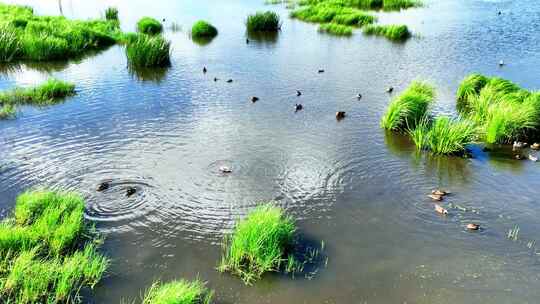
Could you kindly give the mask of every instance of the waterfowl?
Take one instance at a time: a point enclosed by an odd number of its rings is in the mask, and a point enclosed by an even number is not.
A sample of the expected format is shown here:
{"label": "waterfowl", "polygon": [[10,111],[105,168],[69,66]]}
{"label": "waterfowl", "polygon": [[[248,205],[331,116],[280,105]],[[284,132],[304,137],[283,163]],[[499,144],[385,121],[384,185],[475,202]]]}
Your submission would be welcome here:
{"label": "waterfowl", "polygon": [[131,195],[135,194],[137,190],[135,189],[137,188],[132,187],[128,187],[126,190],[126,197],[130,197]]}
{"label": "waterfowl", "polygon": [[295,111],[299,111],[303,109],[303,108],[302,104],[296,104],[295,107]]}
{"label": "waterfowl", "polygon": [[540,143],[534,143],[530,146],[531,148],[531,149],[535,150],[539,150],[540,148]]}
{"label": "waterfowl", "polygon": [[205,67],[203,67],[203,73],[207,73],[207,68]]}
{"label": "waterfowl", "polygon": [[232,173],[232,168],[231,168],[227,166],[221,166],[219,169],[220,172],[225,173]]}
{"label": "waterfowl", "polygon": [[356,97],[359,101],[362,97],[362,94],[358,93]]}
{"label": "waterfowl", "polygon": [[505,65],[504,61],[502,60],[499,61],[499,66],[501,66],[501,67]]}
{"label": "waterfowl", "polygon": [[474,231],[479,230],[480,226],[479,224],[472,223],[468,223],[466,227],[468,231],[469,230]]}
{"label": "waterfowl", "polygon": [[429,194],[428,197],[429,197],[433,200],[436,201],[442,201],[443,199],[443,195],[433,194]]}
{"label": "waterfowl", "polygon": [[516,141],[514,141],[513,146],[514,151],[516,149],[520,149],[526,147],[527,143]]}
{"label": "waterfowl", "polygon": [[445,196],[449,194],[450,193],[444,190],[436,189],[432,190],[431,193],[432,195]]}
{"label": "waterfowl", "polygon": [[534,156],[530,154],[528,156],[529,160],[534,161],[532,162],[536,162],[538,161],[538,157]]}
{"label": "waterfowl", "polygon": [[342,111],[338,111],[337,113],[336,111],[336,119],[340,120],[341,119],[345,118],[345,116],[346,112]]}
{"label": "waterfowl", "polygon": [[166,22],[166,19],[164,18],[163,17],[162,22]]}
{"label": "waterfowl", "polygon": [[246,39],[246,44],[249,44],[250,42],[250,40],[248,39]]}
{"label": "waterfowl", "polygon": [[522,160],[523,158],[524,157],[520,154],[516,154],[515,157],[516,160]]}
{"label": "waterfowl", "polygon": [[256,102],[260,99],[258,97],[254,96],[253,96],[251,100],[254,104]]}
{"label": "waterfowl", "polygon": [[106,190],[110,187],[110,183],[108,182],[103,182],[98,185],[97,190],[99,192]]}
{"label": "waterfowl", "polygon": [[227,83],[231,83],[234,81],[232,79],[228,79],[227,82]]}
{"label": "waterfowl", "polygon": [[323,73],[326,71],[324,69],[320,69],[319,68],[318,73]]}
{"label": "waterfowl", "polygon": [[500,11],[498,11],[498,15],[501,15],[503,13]]}
{"label": "waterfowl", "polygon": [[298,90],[296,90],[296,94],[297,96],[301,96],[302,94],[302,92]]}
{"label": "waterfowl", "polygon": [[386,92],[388,93],[392,93],[394,89],[393,87],[388,87],[390,88],[387,88]]}
{"label": "waterfowl", "polygon": [[216,77],[214,77],[214,82],[217,82],[219,79]]}
{"label": "waterfowl", "polygon": [[448,213],[448,210],[437,204],[435,204],[435,211],[440,214],[445,215],[449,214]]}

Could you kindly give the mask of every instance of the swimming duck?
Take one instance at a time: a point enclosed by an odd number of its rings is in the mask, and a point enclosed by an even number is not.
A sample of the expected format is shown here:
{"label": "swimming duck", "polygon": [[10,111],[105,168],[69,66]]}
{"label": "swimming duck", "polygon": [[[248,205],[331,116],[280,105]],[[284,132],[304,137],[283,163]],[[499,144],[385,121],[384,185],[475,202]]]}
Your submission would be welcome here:
{"label": "swimming duck", "polygon": [[435,204],[435,211],[440,214],[445,215],[449,214],[448,213],[448,210],[437,204]]}
{"label": "swimming duck", "polygon": [[444,190],[436,189],[435,189],[431,191],[431,194],[441,196],[445,196],[449,194],[450,193]]}
{"label": "swimming duck", "polygon": [[296,94],[297,96],[301,96],[302,94],[302,92],[298,90],[296,90]]}
{"label": "swimming duck", "polygon": [[356,96],[356,97],[359,101],[362,97],[362,94],[358,93]]}
{"label": "swimming duck", "polygon": [[390,88],[387,88],[386,92],[388,93],[392,93],[394,89],[393,87],[388,87]]}
{"label": "swimming duck", "polygon": [[344,111],[340,111],[336,112],[336,119],[340,120],[341,119],[345,118],[346,112]]}
{"label": "swimming duck", "polygon": [[207,68],[205,67],[203,67],[203,73],[207,73]]}
{"label": "swimming duck", "polygon": [[258,97],[254,96],[253,96],[251,100],[254,104],[256,102],[260,99]]}
{"label": "swimming duck", "polygon": [[514,141],[513,146],[514,151],[516,149],[520,149],[526,147],[527,143],[516,141]]}
{"label": "swimming duck", "polygon": [[214,82],[217,82],[219,79],[216,77],[214,77]]}
{"label": "swimming duck", "polygon": [[227,83],[231,83],[234,81],[232,79],[228,79],[227,82]]}
{"label": "swimming duck", "polygon": [[540,148],[540,143],[534,143],[530,146],[531,148],[531,149],[535,150],[539,150]]}
{"label": "swimming duck", "polygon": [[249,44],[250,42],[250,40],[248,39],[246,39],[246,44]]}
{"label": "swimming duck", "polygon": [[130,197],[131,195],[135,194],[137,190],[135,189],[137,188],[132,187],[128,187],[126,190],[126,197]]}
{"label": "swimming duck", "polygon": [[299,111],[303,109],[303,108],[302,104],[296,104],[295,107],[295,111]]}
{"label": "swimming duck", "polygon": [[502,15],[502,12],[500,11],[498,11],[498,15]]}
{"label": "swimming duck", "polygon": [[232,168],[231,168],[227,166],[221,166],[219,169],[220,172],[225,173],[232,173]]}
{"label": "swimming duck", "polygon": [[110,187],[110,183],[108,182],[103,182],[98,185],[97,190],[99,192],[106,190]]}
{"label": "swimming duck", "polygon": [[505,65],[504,61],[502,60],[499,61],[499,66],[501,66],[501,67]]}
{"label": "swimming duck", "polygon": [[428,197],[429,197],[433,200],[436,201],[442,201],[443,199],[443,195],[433,194],[429,194]]}
{"label": "swimming duck", "polygon": [[319,68],[318,73],[323,73],[326,71],[324,69],[320,69]]}
{"label": "swimming duck", "polygon": [[474,231],[479,230],[480,226],[479,224],[472,223],[468,223],[466,227],[468,231],[469,230]]}
{"label": "swimming duck", "polygon": [[530,154],[528,156],[529,160],[534,161],[532,162],[536,162],[538,161],[538,157],[534,156]]}
{"label": "swimming duck", "polygon": [[524,157],[520,154],[516,154],[515,157],[516,160],[522,160],[523,158]]}

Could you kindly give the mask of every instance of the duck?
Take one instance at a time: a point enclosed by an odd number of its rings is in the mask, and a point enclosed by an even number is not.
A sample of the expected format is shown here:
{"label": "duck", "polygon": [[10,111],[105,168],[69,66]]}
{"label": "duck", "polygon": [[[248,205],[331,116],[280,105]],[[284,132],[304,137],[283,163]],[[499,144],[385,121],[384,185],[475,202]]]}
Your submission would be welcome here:
{"label": "duck", "polygon": [[501,67],[505,65],[504,61],[502,60],[499,61],[499,66],[501,66]]}
{"label": "duck", "polygon": [[248,39],[246,39],[246,44],[249,44],[250,42],[250,40]]}
{"label": "duck", "polygon": [[362,94],[358,93],[356,96],[356,97],[359,101],[362,97]]}
{"label": "duck", "polygon": [[445,196],[449,194],[450,193],[444,190],[436,189],[432,190],[431,193],[432,195]]}
{"label": "duck", "polygon": [[98,185],[97,190],[99,192],[106,190],[110,187],[110,183],[108,182],[103,182]]}
{"label": "duck", "polygon": [[214,82],[217,82],[219,79],[216,77],[214,77]]}
{"label": "duck", "polygon": [[166,22],[166,19],[164,18],[163,17],[162,22]]}
{"label": "duck", "polygon": [[345,118],[346,112],[344,111],[340,111],[336,112],[336,119],[340,120],[341,119]]}
{"label": "duck", "polygon": [[220,172],[225,173],[232,173],[232,168],[231,168],[227,166],[221,166],[219,169]]}
{"label": "duck", "polygon": [[524,157],[520,154],[517,154],[514,156],[516,160],[522,160],[523,158]]}
{"label": "duck", "polygon": [[534,156],[530,154],[528,155],[528,159],[534,162],[537,162],[538,161],[538,157]]}
{"label": "duck", "polygon": [[448,210],[437,204],[435,204],[435,211],[440,214],[445,215],[449,214],[448,213]]}
{"label": "duck", "polygon": [[232,79],[228,79],[227,82],[227,83],[231,83],[234,81]]}
{"label": "duck", "polygon": [[296,90],[296,96],[301,96],[302,94],[302,92],[298,90]]}
{"label": "duck", "polygon": [[532,148],[530,149],[536,150],[540,150],[540,143],[533,143],[530,147]]}
{"label": "duck", "polygon": [[253,96],[251,100],[254,104],[256,102],[260,99],[258,97],[254,96]]}
{"label": "duck", "polygon": [[130,197],[132,195],[136,193],[137,189],[135,188],[130,186],[130,188],[129,186],[126,190],[126,197]]}
{"label": "duck", "polygon": [[520,149],[526,147],[527,143],[516,141],[514,141],[513,146],[514,151],[516,149]]}
{"label": "duck", "polygon": [[303,105],[301,104],[296,104],[295,107],[295,111],[299,111],[303,109]]}
{"label": "duck", "polygon": [[502,12],[500,11],[498,11],[498,15],[502,15]]}
{"label": "duck", "polygon": [[318,73],[323,73],[326,71],[324,69],[320,69],[319,68]]}
{"label": "duck", "polygon": [[205,67],[203,67],[203,73],[207,73],[207,68]]}
{"label": "duck", "polygon": [[467,224],[466,228],[468,229],[466,230],[474,231],[479,230],[480,226],[479,224],[473,223],[468,223],[470,224]]}
{"label": "duck", "polygon": [[428,197],[429,197],[433,200],[436,201],[442,201],[443,199],[443,195],[433,194],[429,194]]}
{"label": "duck", "polygon": [[392,93],[394,89],[394,88],[390,86],[391,87],[387,88],[386,92],[388,93]]}

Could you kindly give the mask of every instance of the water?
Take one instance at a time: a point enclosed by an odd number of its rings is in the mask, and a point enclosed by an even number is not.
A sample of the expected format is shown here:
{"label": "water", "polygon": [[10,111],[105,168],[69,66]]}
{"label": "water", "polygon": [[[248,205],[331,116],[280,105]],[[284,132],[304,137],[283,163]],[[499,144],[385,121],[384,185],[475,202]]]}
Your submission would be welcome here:
{"label": "water", "polygon": [[[430,2],[425,8],[380,15],[380,22],[407,23],[418,36],[401,45],[358,33],[349,39],[318,34],[316,26],[284,18],[283,31],[276,37],[245,44],[243,20],[248,13],[269,8],[257,1],[240,0],[222,1],[135,1],[61,1],[63,15],[79,18],[96,17],[109,5],[118,6],[124,30],[131,30],[139,17],[148,15],[183,25],[183,31],[166,33],[173,47],[171,68],[138,76],[127,69],[123,47],[117,46],[76,62],[12,66],[2,70],[0,89],[36,84],[51,76],[77,83],[78,95],[65,103],[45,108],[23,108],[16,119],[0,122],[0,216],[10,214],[16,194],[33,186],[79,190],[87,200],[86,215],[106,237],[104,252],[114,260],[108,277],[98,285],[88,303],[118,303],[122,299],[136,299],[155,279],[200,278],[216,291],[217,303],[478,303],[536,303],[540,292],[538,250],[531,241],[539,239],[538,163],[511,160],[508,153],[487,154],[475,147],[473,159],[417,155],[407,138],[385,134],[377,124],[391,97],[384,90],[392,85],[398,93],[414,78],[426,79],[437,86],[438,100],[435,113],[455,115],[455,91],[461,79],[473,71],[507,78],[529,89],[539,89],[540,37],[540,7],[529,1],[440,0]],[[324,240],[328,263],[311,279],[269,275],[252,287],[245,287],[239,279],[217,273],[221,237],[231,229],[235,221],[257,204],[274,200],[296,218],[302,236],[316,244]],[[198,18],[209,19],[221,32],[209,45],[194,44],[185,32]],[[453,191],[447,201],[467,209],[451,208],[449,217],[438,217],[426,195],[435,186]],[[41,14],[59,14],[58,2],[16,1],[32,5]],[[465,232],[464,225],[472,221],[480,223],[484,229],[476,233]],[[517,241],[509,241],[505,234],[517,224],[521,230]],[[113,180],[112,188],[100,194],[94,190],[103,180]],[[135,186],[139,191],[130,198],[123,197],[126,186]],[[232,166],[232,175],[219,174],[219,166]],[[347,118],[337,123],[335,111],[347,111]],[[302,102],[305,110],[294,113],[294,103]],[[284,7],[270,7],[287,16]],[[359,92],[364,96],[360,102],[353,98]],[[500,69],[498,61],[503,60],[508,64]],[[252,105],[252,95],[261,99]],[[296,89],[304,93],[296,98]]]}

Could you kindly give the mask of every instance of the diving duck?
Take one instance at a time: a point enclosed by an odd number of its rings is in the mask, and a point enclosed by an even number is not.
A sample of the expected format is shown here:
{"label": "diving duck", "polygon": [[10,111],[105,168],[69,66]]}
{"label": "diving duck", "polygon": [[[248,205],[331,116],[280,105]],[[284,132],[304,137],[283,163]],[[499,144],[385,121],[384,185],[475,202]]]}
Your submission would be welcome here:
{"label": "diving duck", "polygon": [[219,169],[220,172],[225,173],[232,173],[232,168],[231,168],[227,166],[221,166]]}
{"label": "diving duck", "polygon": [[388,93],[392,93],[394,89],[393,87],[388,87],[390,88],[387,88],[386,92]]}
{"label": "diving duck", "polygon": [[296,90],[296,96],[301,96],[302,94],[302,92],[298,90]]}
{"label": "diving duck", "polygon": [[205,67],[203,67],[203,73],[207,73],[207,68]]}
{"label": "diving duck", "polygon": [[130,186],[130,188],[129,186],[126,190],[126,197],[130,197],[131,195],[135,194],[137,190],[136,189],[136,188]]}
{"label": "diving duck", "polygon": [[540,143],[533,143],[530,147],[532,148],[530,149],[536,150],[540,150]]}
{"label": "diving duck", "polygon": [[449,214],[448,213],[448,210],[437,204],[435,204],[435,211],[440,214],[445,215]]}
{"label": "diving duck", "polygon": [[444,190],[436,189],[432,190],[431,193],[432,195],[445,196],[449,194],[450,193]]}
{"label": "diving duck", "polygon": [[254,96],[253,96],[251,100],[253,104],[254,103],[256,102],[260,99],[258,97]]}
{"label": "diving duck", "polygon": [[295,111],[299,111],[303,109],[303,108],[302,104],[296,104],[295,107]]}
{"label": "diving duck", "polygon": [[468,223],[470,224],[467,224],[466,228],[468,229],[466,230],[474,231],[479,230],[480,226],[479,224],[472,223]]}
{"label": "diving duck", "polygon": [[103,182],[98,185],[97,190],[99,192],[101,192],[108,189],[110,187],[110,183],[108,182]]}
{"label": "diving duck", "polygon": [[433,200],[436,201],[442,201],[443,199],[443,195],[433,194],[429,194],[428,197],[429,197]]}
{"label": "diving duck", "polygon": [[345,118],[346,112],[344,111],[340,111],[336,112],[336,119],[340,120],[341,119]]}

